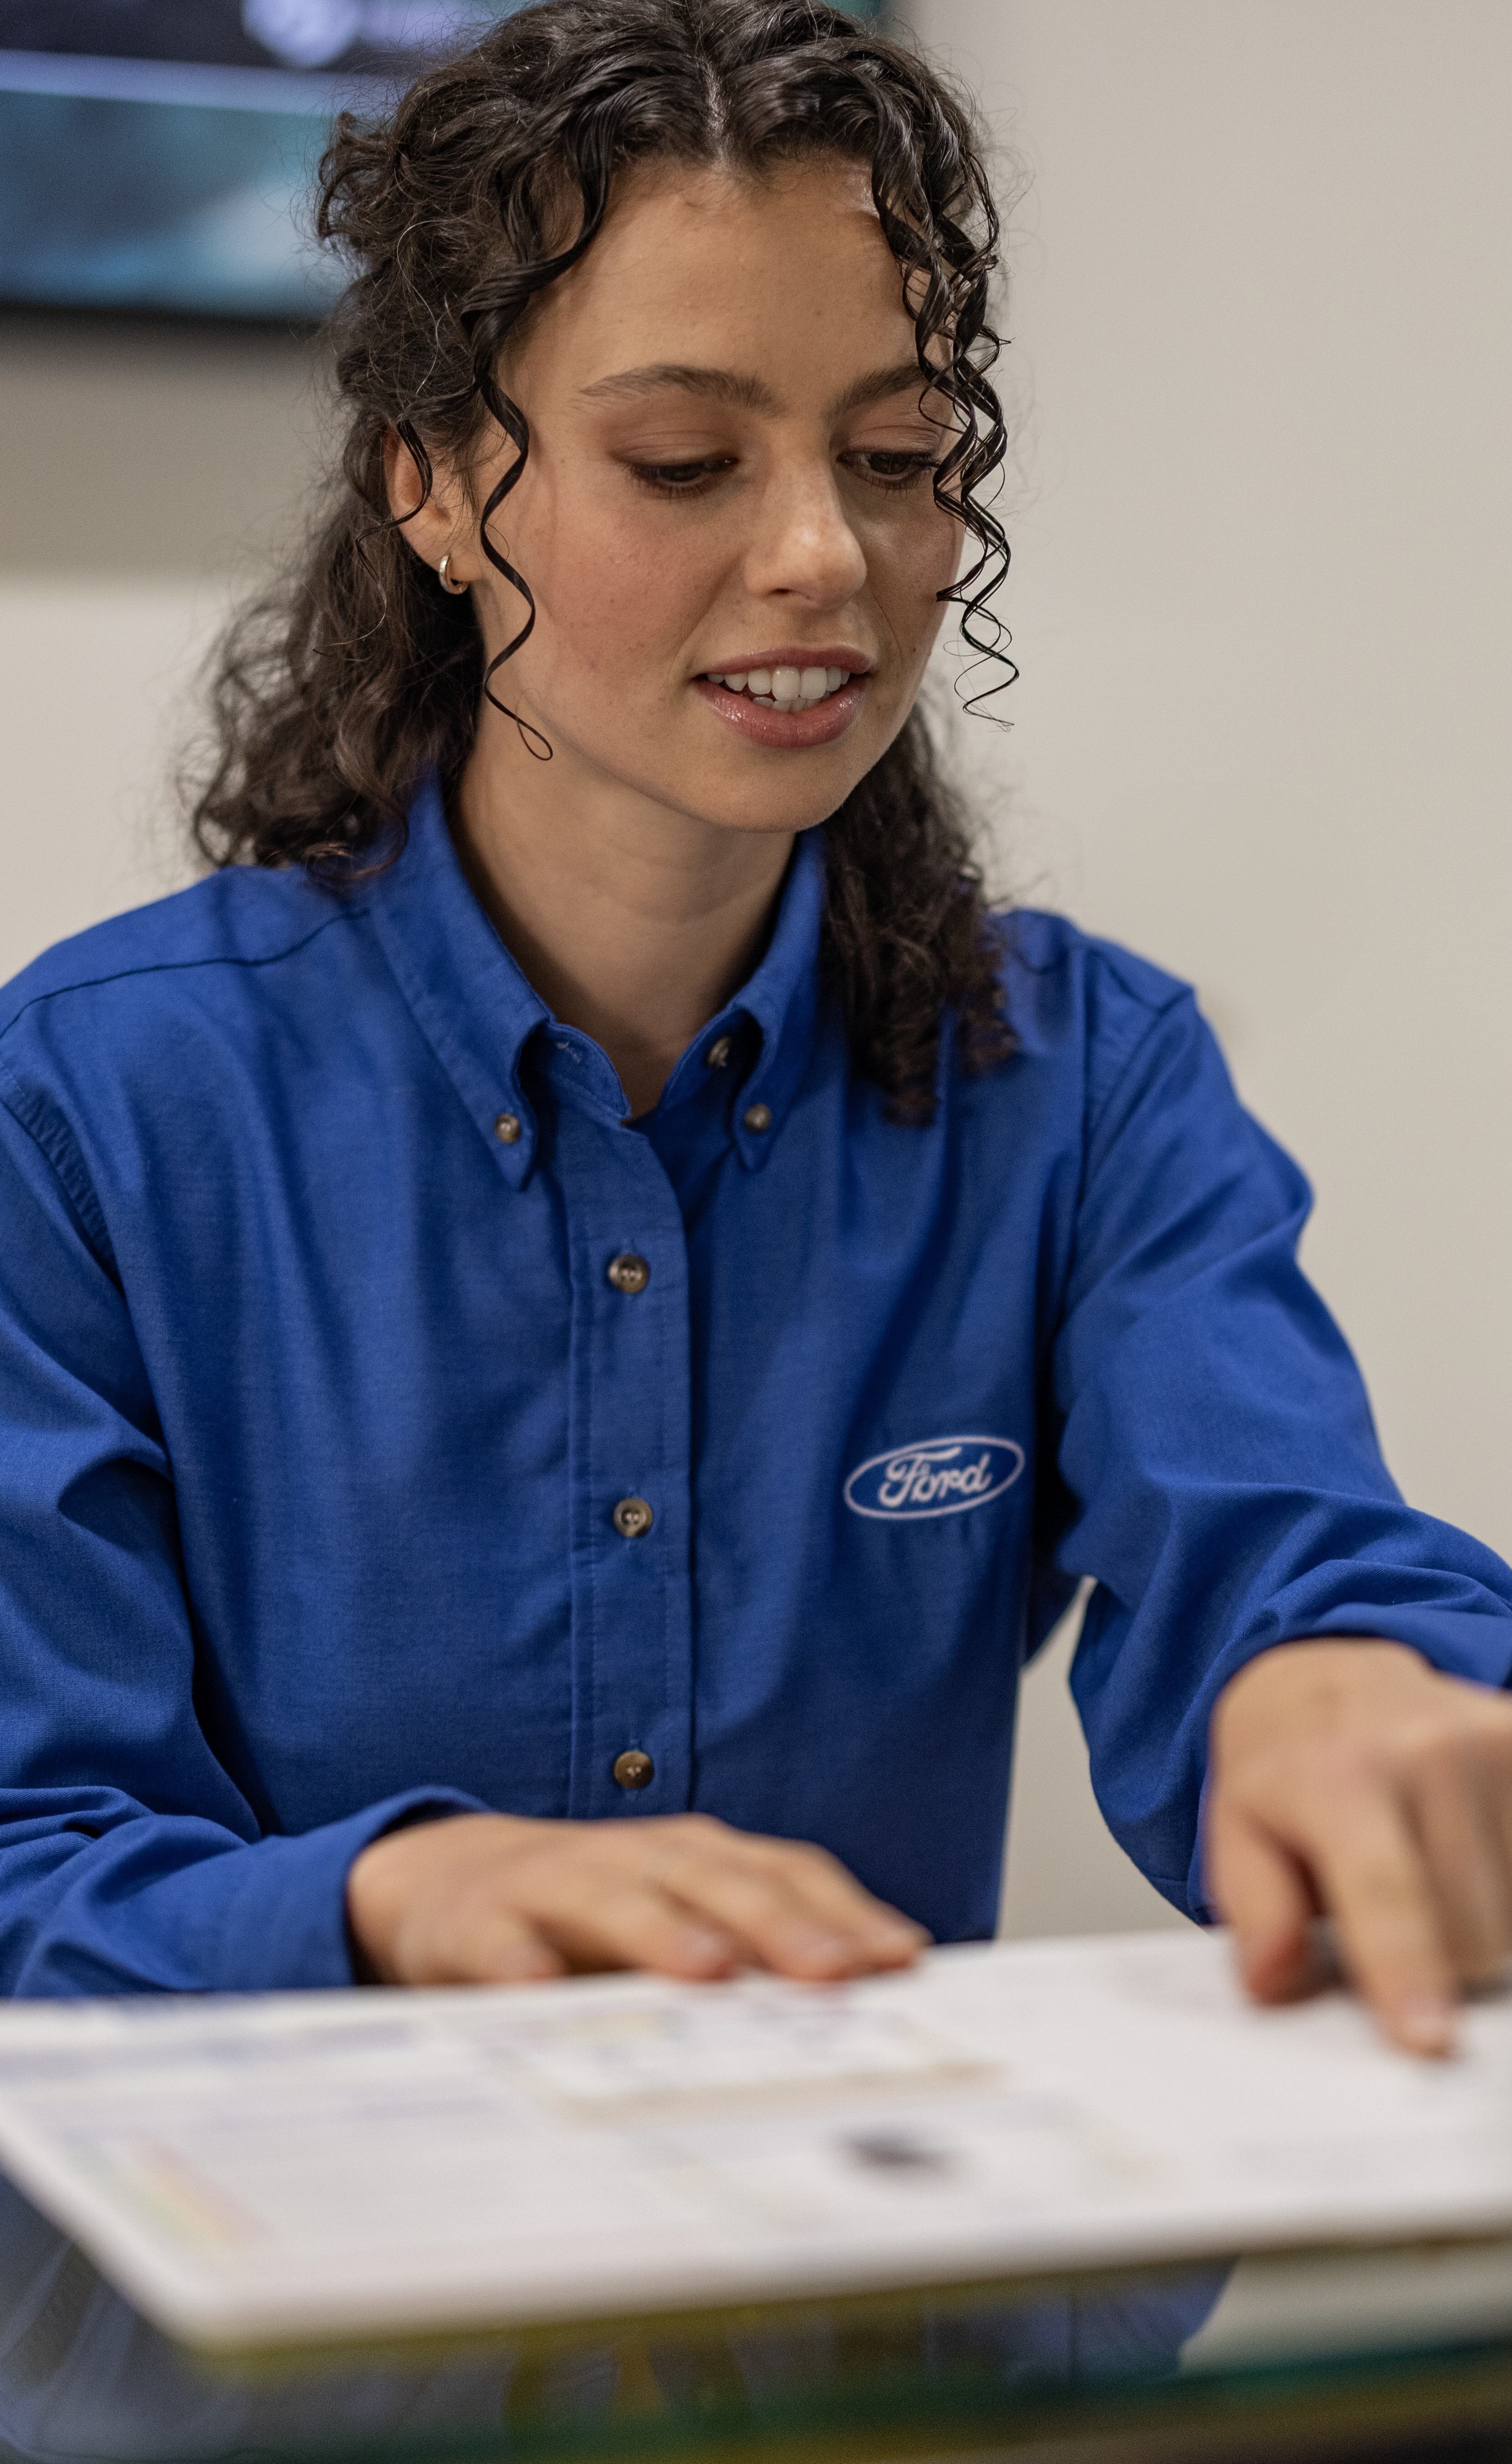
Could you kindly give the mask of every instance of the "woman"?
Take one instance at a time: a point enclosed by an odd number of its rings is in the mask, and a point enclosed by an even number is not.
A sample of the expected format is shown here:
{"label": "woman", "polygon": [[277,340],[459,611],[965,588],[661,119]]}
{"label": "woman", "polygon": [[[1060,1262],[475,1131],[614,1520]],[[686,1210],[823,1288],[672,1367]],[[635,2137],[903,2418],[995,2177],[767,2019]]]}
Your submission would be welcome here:
{"label": "woman", "polygon": [[1228,1916],[1257,1992],[1304,1987],[1315,1910],[1333,1913],[1348,1968],[1402,2044],[1446,2047],[1455,1994],[1512,1947],[1512,1575],[1489,1553],[1397,1499],[1345,1347],[1294,1265],[1304,1184],[1238,1107],[1185,990],[1050,917],[990,915],[912,704],[946,604],[962,599],[979,649],[1003,542],[979,495],[1001,453],[985,304],[996,224],[968,118],[921,62],[810,0],[545,0],[418,85],[384,129],[341,128],[326,163],[321,224],[354,267],[337,333],[346,447],[325,524],[288,594],[232,643],[218,693],[221,758],[197,817],[211,879],[51,954],[11,988],[1,1043],[5,1749],[0,1954],[16,1993],[524,1978],[619,1963],[712,1977],[745,1960],[816,1979],[909,1960],[921,1941],[992,1929],[1018,1671],[1084,1575],[1097,1581],[1074,1676],[1103,1804],[1119,1837],[1177,1904]]}

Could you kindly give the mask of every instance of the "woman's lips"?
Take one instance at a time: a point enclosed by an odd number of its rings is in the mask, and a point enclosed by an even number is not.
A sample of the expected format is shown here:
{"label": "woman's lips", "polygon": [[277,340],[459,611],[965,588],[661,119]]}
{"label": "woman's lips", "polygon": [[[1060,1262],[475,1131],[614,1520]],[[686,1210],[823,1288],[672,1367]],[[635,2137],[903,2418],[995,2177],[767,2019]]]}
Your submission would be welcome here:
{"label": "woman's lips", "polygon": [[834,741],[850,726],[864,703],[868,677],[857,673],[833,693],[806,709],[786,711],[753,700],[748,693],[737,693],[702,676],[693,680],[694,689],[719,716],[752,742],[768,748],[803,749]]}

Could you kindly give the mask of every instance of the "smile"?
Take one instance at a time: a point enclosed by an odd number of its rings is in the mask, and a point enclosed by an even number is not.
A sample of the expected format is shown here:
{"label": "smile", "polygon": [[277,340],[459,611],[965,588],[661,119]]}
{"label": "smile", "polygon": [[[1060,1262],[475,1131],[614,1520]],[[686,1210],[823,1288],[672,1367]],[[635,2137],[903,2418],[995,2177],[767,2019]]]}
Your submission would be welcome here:
{"label": "smile", "polygon": [[814,708],[850,682],[850,671],[843,668],[799,667],[789,665],[734,673],[711,673],[707,680],[737,694],[744,693],[760,706],[786,711],[800,711]]}

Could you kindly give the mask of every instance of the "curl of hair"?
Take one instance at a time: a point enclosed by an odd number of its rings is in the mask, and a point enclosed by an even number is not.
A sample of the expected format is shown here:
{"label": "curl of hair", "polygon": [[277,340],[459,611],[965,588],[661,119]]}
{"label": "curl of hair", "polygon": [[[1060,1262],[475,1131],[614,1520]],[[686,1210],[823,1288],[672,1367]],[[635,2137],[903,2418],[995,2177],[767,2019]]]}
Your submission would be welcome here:
{"label": "curl of hair", "polygon": [[[307,549],[281,587],[239,617],[223,642],[211,689],[212,764],[192,806],[193,839],[211,864],[303,865],[336,888],[393,859],[417,781],[433,764],[449,789],[462,773],[486,704],[513,718],[495,681],[536,621],[529,579],[511,564],[490,527],[531,451],[528,425],[499,379],[502,350],[532,301],[591,247],[623,169],[657,159],[756,173],[813,153],[864,162],[913,322],[921,377],[944,402],[949,446],[934,474],[935,499],[975,543],[967,572],[941,597],[960,603],[966,642],[1014,678],[989,602],[1009,562],[1006,537],[979,492],[1005,457],[1004,423],[988,374],[1000,347],[987,317],[999,227],[968,108],[917,55],[819,0],[538,0],[417,81],[383,126],[340,117],[321,165],[318,231],[342,252],[353,275],[332,319],[335,376],[347,421],[340,473]],[[1000,949],[963,817],[940,781],[917,714],[826,825],[825,974],[842,1001],[857,1069],[884,1089],[894,1118],[932,1118],[944,1016],[954,1015],[953,1051],[968,1071],[995,1067],[1014,1045],[998,985]],[[402,440],[428,495],[436,456],[466,469],[493,419],[516,452],[479,517],[482,547],[520,598],[521,625],[508,648],[488,665],[470,602],[443,594],[389,513],[384,454],[391,435]],[[551,748],[516,719],[538,758]]]}

